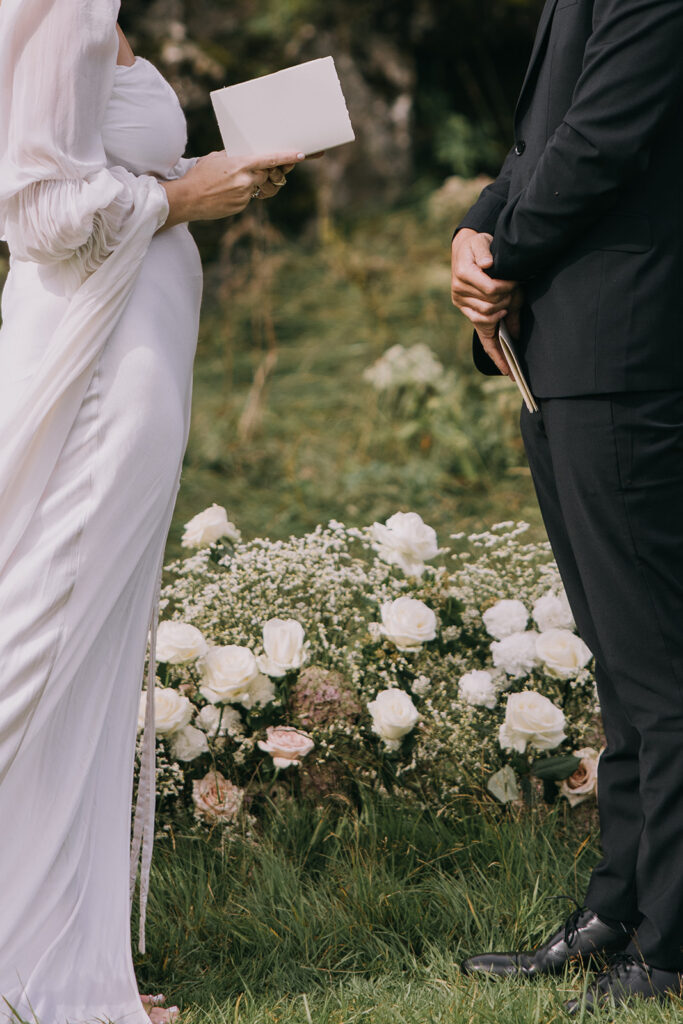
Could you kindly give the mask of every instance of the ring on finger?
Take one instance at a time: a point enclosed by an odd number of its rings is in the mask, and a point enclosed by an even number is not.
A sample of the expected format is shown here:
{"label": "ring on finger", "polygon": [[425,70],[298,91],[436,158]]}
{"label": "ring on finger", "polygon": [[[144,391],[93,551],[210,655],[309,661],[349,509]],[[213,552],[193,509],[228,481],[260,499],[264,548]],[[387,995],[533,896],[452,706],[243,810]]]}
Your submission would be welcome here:
{"label": "ring on finger", "polygon": [[263,193],[261,187],[257,186],[251,194],[250,199],[258,199],[263,197]]}

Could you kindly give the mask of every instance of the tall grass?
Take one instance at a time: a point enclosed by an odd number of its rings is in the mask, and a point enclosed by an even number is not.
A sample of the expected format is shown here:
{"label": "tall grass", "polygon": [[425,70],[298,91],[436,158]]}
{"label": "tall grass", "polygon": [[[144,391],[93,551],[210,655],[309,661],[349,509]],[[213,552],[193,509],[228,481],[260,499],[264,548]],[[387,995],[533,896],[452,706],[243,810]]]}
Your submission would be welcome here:
{"label": "tall grass", "polygon": [[[358,810],[313,809],[292,803],[270,808],[257,835],[222,843],[190,834],[172,836],[158,844],[149,919],[149,954],[139,960],[138,975],[144,988],[163,991],[187,1010],[189,1021],[307,1021],[370,1021],[376,1024],[401,1021],[514,1022],[562,1020],[562,1001],[579,990],[586,979],[576,970],[538,984],[465,979],[457,965],[470,952],[495,948],[524,948],[537,943],[573,908],[568,901],[549,899],[563,894],[580,899],[598,850],[589,820],[564,806],[519,817],[488,805],[468,807],[456,825],[395,803],[373,799]],[[672,1001],[664,1012],[656,1007],[624,1011],[623,1021],[683,1020],[680,1006]]]}

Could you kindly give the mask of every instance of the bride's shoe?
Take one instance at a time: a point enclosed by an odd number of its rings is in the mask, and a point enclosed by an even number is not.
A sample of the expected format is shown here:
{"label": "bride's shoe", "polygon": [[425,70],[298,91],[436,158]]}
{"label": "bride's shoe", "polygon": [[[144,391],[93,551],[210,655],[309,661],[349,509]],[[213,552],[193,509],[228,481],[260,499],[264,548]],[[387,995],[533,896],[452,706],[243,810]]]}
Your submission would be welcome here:
{"label": "bride's shoe", "polygon": [[174,1006],[167,1009],[162,1006],[165,1000],[165,995],[141,995],[140,996],[144,1008],[153,1024],[174,1024],[179,1015],[179,1008]]}

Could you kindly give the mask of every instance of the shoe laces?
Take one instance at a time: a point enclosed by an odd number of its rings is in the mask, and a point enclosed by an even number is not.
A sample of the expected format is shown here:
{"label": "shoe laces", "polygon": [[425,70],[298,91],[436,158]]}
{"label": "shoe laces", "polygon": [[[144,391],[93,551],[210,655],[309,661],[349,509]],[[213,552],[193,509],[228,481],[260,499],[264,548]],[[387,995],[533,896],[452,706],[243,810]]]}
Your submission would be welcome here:
{"label": "shoe laces", "polygon": [[641,965],[650,975],[650,970],[646,964],[638,958],[632,954],[627,952],[613,953],[597,977],[597,989],[603,991],[609,991],[614,985],[618,985],[631,967],[637,964]]}
{"label": "shoe laces", "polygon": [[646,965],[632,954],[625,951],[611,954],[602,974],[618,976],[623,970],[635,964],[641,964],[644,968]]}
{"label": "shoe laces", "polygon": [[587,908],[579,903],[575,898],[565,894],[561,895],[546,897],[547,900],[568,900],[575,905],[575,909],[570,913],[565,923],[564,930],[564,938],[565,944],[570,948],[579,930],[579,920]]}

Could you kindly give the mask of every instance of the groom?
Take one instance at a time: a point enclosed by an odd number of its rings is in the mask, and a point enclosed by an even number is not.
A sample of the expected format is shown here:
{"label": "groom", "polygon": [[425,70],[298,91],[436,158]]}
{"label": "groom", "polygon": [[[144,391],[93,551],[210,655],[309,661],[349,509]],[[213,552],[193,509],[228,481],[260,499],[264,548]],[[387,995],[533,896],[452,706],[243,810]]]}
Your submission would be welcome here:
{"label": "groom", "polygon": [[539,407],[537,414],[522,410],[522,432],[540,506],[578,628],[593,652],[607,744],[599,766],[599,801],[603,858],[592,875],[584,905],[537,951],[475,955],[464,963],[464,971],[528,977],[561,971],[567,961],[607,960],[586,998],[590,1007],[636,995],[654,999],[683,988],[683,119],[683,0],[546,0],[515,115],[515,142],[496,181],[486,188],[457,229],[452,245],[453,301],[475,325],[475,362],[484,373],[506,372],[495,325],[505,316]]}

